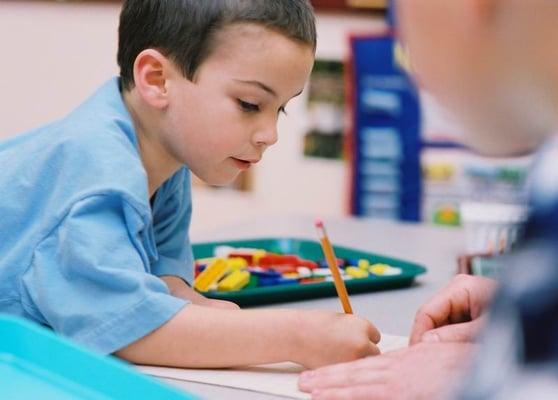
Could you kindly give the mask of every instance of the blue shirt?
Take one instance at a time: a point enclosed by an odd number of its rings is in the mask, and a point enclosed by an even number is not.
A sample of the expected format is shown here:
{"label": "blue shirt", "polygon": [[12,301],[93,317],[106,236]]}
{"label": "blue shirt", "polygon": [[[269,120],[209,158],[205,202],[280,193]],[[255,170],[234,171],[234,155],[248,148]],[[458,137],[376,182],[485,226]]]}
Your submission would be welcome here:
{"label": "blue shirt", "polygon": [[128,345],[162,325],[184,307],[185,301],[171,296],[166,285],[158,276],[173,275],[191,282],[193,261],[187,233],[191,214],[190,172],[184,167],[161,186],[150,205],[146,172],[140,159],[137,140],[132,121],[121,96],[118,79],[113,79],[103,86],[88,100],[64,119],[0,144],[0,312],[20,316],[50,327],[55,331],[98,352],[109,354]]}

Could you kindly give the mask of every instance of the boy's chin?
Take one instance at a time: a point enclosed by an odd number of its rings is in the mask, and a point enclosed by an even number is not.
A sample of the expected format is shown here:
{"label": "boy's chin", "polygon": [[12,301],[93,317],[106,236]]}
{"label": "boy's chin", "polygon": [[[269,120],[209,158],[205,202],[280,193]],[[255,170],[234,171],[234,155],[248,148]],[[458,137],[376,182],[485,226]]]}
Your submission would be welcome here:
{"label": "boy's chin", "polygon": [[231,184],[236,180],[240,173],[238,171],[237,173],[233,173],[221,175],[216,174],[208,176],[203,176],[197,175],[199,179],[200,179],[207,184],[211,186],[219,187],[223,187],[227,186]]}

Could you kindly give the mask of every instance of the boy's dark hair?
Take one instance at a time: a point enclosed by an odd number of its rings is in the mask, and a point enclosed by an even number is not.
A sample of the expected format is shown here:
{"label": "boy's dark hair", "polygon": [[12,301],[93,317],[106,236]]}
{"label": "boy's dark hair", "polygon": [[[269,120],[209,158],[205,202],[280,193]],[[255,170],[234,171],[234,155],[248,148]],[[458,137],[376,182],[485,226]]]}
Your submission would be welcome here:
{"label": "boy's dark hair", "polygon": [[211,53],[214,45],[215,34],[228,25],[241,22],[255,23],[280,32],[288,37],[309,45],[315,50],[317,39],[314,14],[309,0],[125,0],[120,17],[119,36],[118,63],[121,69],[121,81],[123,88],[130,89],[134,85],[133,68],[136,57],[144,50],[150,48],[157,49],[173,60],[188,79],[193,79],[198,68]]}

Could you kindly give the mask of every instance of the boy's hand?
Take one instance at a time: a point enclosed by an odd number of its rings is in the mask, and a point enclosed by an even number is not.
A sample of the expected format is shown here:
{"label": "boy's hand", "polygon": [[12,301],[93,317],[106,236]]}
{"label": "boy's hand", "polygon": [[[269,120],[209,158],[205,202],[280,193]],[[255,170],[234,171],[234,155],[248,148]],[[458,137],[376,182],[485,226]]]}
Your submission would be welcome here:
{"label": "boy's hand", "polygon": [[473,341],[483,324],[484,318],[480,318],[490,302],[496,287],[496,282],[490,279],[476,276],[462,275],[457,275],[448,286],[435,295],[432,299],[420,308],[416,315],[414,325],[411,333],[410,344],[412,345],[421,342],[468,342]]}
{"label": "boy's hand", "polygon": [[341,362],[354,360],[364,357],[381,353],[376,345],[380,340],[380,333],[369,321],[353,315],[319,311],[299,311],[293,321],[295,325],[292,330],[295,339],[293,361],[301,364],[308,368],[315,368],[326,365]]}
{"label": "boy's hand", "polygon": [[234,303],[228,301],[213,299],[209,299],[195,291],[195,290],[186,284],[181,278],[174,276],[162,276],[161,278],[167,285],[172,295],[190,301],[194,304],[202,306],[217,308],[239,310],[239,306]]}

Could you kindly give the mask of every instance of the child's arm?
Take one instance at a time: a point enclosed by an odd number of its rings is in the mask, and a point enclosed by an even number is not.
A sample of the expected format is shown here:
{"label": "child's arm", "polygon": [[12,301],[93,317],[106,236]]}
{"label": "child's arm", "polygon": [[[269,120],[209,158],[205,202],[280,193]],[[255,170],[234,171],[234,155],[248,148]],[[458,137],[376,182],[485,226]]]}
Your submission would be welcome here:
{"label": "child's arm", "polygon": [[190,301],[194,304],[204,306],[238,310],[239,306],[232,302],[228,301],[207,298],[197,292],[192,288],[186,284],[182,278],[175,276],[162,276],[161,278],[166,284],[171,294],[176,297]]}
{"label": "child's arm", "polygon": [[375,345],[380,339],[379,331],[366,320],[350,315],[329,312],[293,310],[227,310],[190,304],[185,307],[171,320],[153,332],[116,353],[116,355],[133,363],[179,367],[214,368],[291,361],[313,368],[333,363],[357,359],[365,356],[378,354],[379,350]]}

